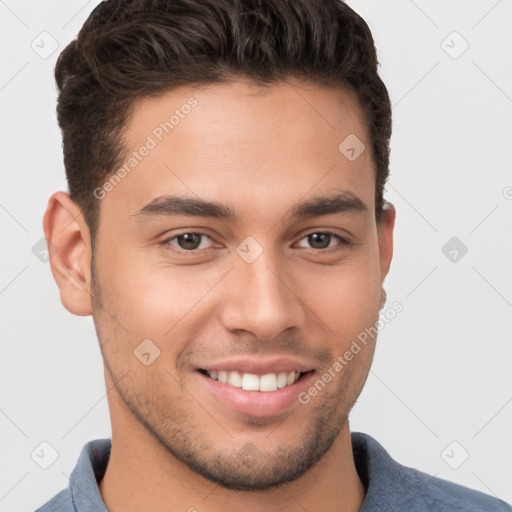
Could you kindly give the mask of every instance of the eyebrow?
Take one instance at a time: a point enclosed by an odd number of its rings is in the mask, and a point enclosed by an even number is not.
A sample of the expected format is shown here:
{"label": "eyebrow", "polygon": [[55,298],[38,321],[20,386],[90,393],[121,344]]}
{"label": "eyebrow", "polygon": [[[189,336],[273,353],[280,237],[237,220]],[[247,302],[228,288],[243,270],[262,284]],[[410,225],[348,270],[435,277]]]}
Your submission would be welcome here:
{"label": "eyebrow", "polygon": [[[238,219],[236,213],[228,206],[221,203],[188,197],[182,197],[174,195],[163,195],[154,199],[132,215],[138,220],[156,216],[189,216],[224,219],[234,222]],[[368,211],[366,204],[360,199],[350,192],[344,192],[318,196],[306,201],[300,202],[293,207],[289,216],[298,219],[302,219],[335,214],[342,214]]]}

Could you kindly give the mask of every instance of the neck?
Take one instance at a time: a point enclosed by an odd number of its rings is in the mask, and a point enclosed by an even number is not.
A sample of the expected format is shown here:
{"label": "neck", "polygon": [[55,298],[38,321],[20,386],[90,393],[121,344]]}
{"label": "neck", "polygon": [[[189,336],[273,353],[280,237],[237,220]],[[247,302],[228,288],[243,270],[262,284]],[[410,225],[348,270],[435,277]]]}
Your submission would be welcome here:
{"label": "neck", "polygon": [[348,419],[330,449],[309,471],[301,477],[278,488],[264,491],[236,491],[223,488],[195,473],[166,450],[129,412],[119,396],[111,397],[112,433],[112,445],[110,457],[105,474],[99,485],[99,491],[108,510],[112,512],[130,512],[152,510],[163,512],[180,510],[192,512],[224,512],[228,510],[292,512],[306,510],[310,512],[320,511],[355,512],[360,510],[365,496],[365,489],[357,474],[353,457]]}

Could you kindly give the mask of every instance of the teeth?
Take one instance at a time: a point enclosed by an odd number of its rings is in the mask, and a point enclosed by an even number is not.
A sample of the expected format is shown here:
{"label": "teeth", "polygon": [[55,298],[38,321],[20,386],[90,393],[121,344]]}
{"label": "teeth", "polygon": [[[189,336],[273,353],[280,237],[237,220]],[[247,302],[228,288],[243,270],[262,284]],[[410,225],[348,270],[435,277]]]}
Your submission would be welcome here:
{"label": "teeth", "polygon": [[242,373],[238,371],[219,371],[213,370],[206,372],[211,378],[223,383],[249,391],[255,391],[270,392],[290,385],[296,382],[300,376],[300,372],[289,372],[271,373],[260,376],[249,373]]}
{"label": "teeth", "polygon": [[270,373],[272,374],[266,374],[260,377],[260,383],[259,387],[260,391],[275,391],[277,388],[277,378],[275,373]]}
{"label": "teeth", "polygon": [[242,377],[239,372],[235,371],[231,371],[228,375],[228,384],[235,387],[242,387]]}
{"label": "teeth", "polygon": [[242,377],[241,387],[245,390],[250,390],[257,391],[259,390],[260,380],[258,376],[254,374],[246,373],[244,373]]}
{"label": "teeth", "polygon": [[282,388],[286,386],[287,384],[287,374],[286,372],[282,372],[278,374],[277,379],[277,386],[278,388]]}

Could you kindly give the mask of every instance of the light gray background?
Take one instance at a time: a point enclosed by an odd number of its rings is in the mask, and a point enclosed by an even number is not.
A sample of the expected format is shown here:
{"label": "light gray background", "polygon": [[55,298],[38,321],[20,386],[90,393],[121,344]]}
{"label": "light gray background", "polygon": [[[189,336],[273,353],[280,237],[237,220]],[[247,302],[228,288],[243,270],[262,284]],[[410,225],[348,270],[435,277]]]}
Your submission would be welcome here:
{"label": "light gray background", "polygon": [[[387,85],[395,109],[388,197],[397,208],[394,262],[386,282],[389,306],[398,299],[405,309],[381,332],[374,363],[365,388],[351,415],[351,429],[373,435],[398,462],[512,502],[512,387],[511,383],[512,255],[512,155],[511,130],[512,96],[511,53],[512,0],[451,1],[431,0],[353,0],[348,3],[366,19],[377,42],[382,77]],[[49,196],[57,189],[67,190],[55,111],[56,91],[52,72],[58,54],[74,37],[97,2],[70,0],[32,2],[0,0],[0,44],[1,164],[0,217],[2,228],[0,295],[2,309],[0,375],[0,414],[3,470],[0,486],[0,509],[5,512],[30,512],[68,485],[68,478],[85,442],[111,435],[101,357],[91,317],[74,317],[63,308],[48,263],[41,262],[31,250],[42,237],[42,216]],[[41,469],[30,456],[43,440],[49,442],[60,455],[48,469]],[[467,254],[453,263],[441,250],[454,235],[469,248]],[[58,49],[45,59],[35,52],[51,51],[51,38],[58,42]],[[462,461],[466,451],[470,457],[456,469],[451,468]],[[460,56],[466,40],[470,47]]]}

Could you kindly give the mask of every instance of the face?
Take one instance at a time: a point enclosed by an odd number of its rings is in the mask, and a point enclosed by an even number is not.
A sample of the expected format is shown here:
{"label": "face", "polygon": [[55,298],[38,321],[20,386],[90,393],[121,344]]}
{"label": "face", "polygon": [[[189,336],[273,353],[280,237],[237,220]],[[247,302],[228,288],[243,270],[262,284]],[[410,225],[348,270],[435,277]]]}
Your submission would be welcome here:
{"label": "face", "polygon": [[[360,333],[378,322],[382,283],[390,264],[394,212],[388,208],[380,225],[375,222],[375,174],[367,127],[354,95],[339,89],[282,84],[264,88],[242,81],[197,88],[185,87],[137,103],[126,132],[126,145],[138,154],[112,184],[97,192],[101,215],[95,249],[92,311],[105,364],[123,404],[166,450],[204,477],[232,489],[265,489],[298,478],[326,453],[334,442],[367,378],[376,342],[371,337],[350,360],[344,356]],[[339,144],[352,133],[367,147],[354,161],[340,151]],[[177,109],[171,128],[162,126]]]}

